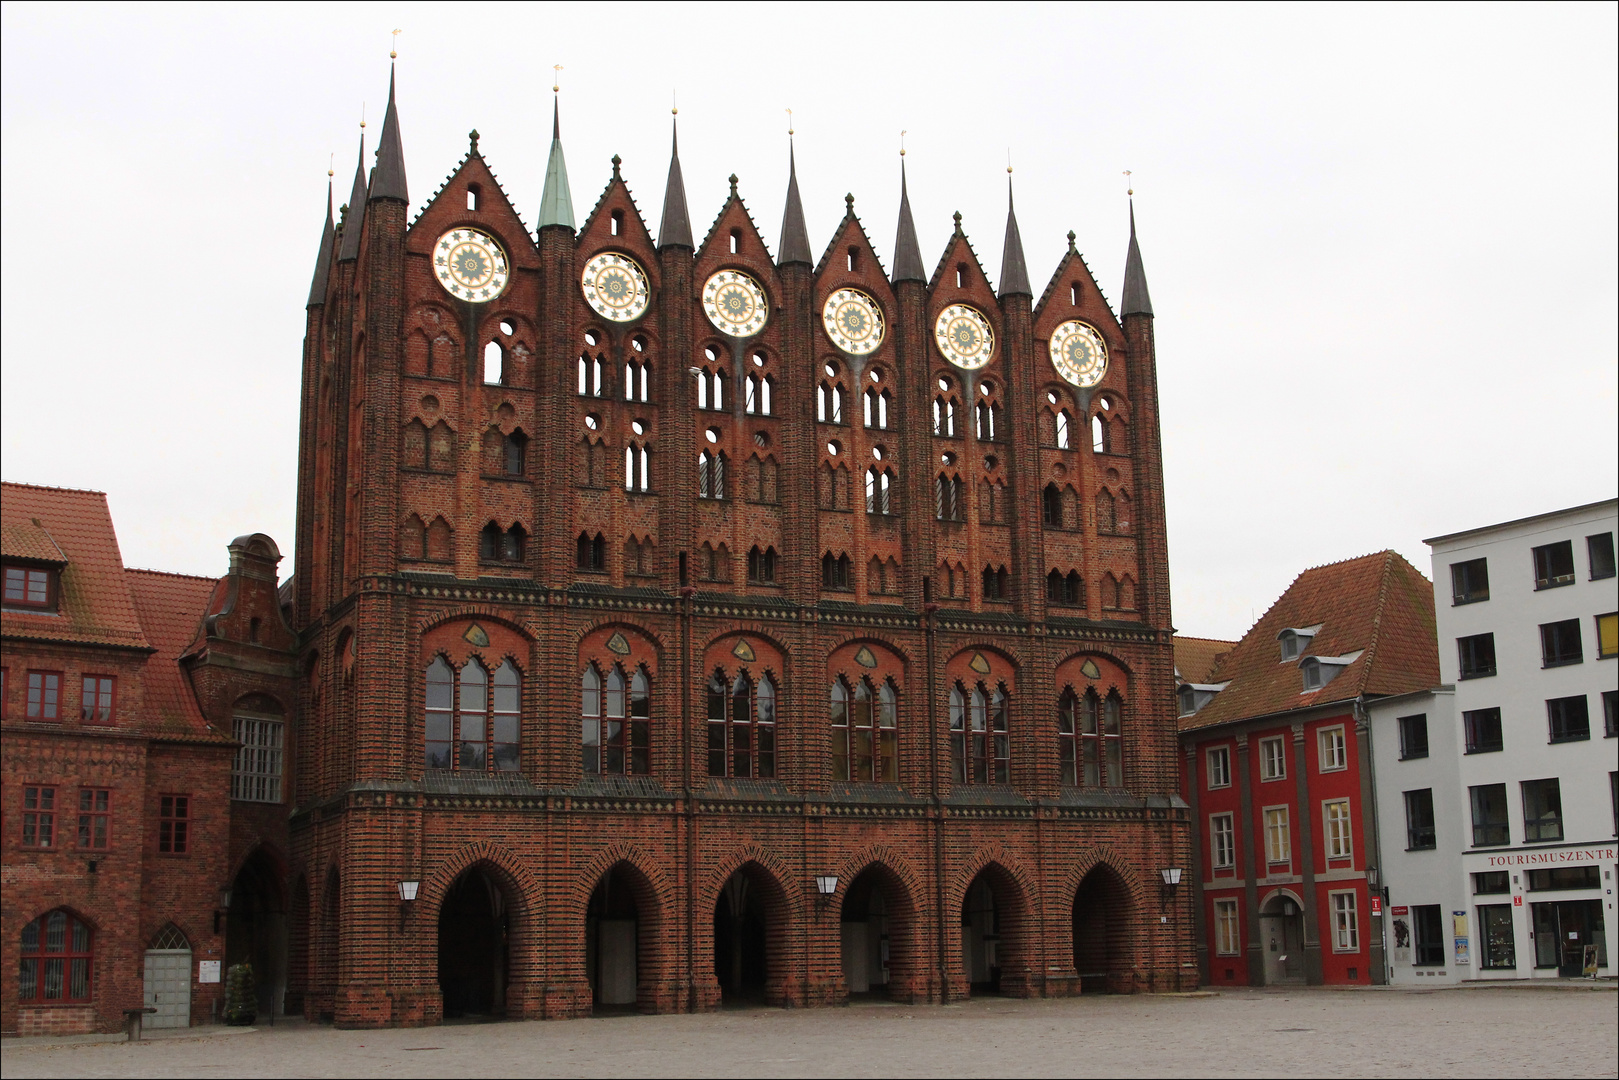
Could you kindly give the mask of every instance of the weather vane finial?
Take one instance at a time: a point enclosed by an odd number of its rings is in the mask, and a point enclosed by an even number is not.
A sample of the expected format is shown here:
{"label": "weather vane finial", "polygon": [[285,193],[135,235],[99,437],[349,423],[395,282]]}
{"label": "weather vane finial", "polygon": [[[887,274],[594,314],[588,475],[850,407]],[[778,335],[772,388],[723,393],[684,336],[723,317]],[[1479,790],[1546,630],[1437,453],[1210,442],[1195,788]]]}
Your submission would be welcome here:
{"label": "weather vane finial", "polygon": [[360,123],[360,127],[362,130],[366,127],[365,112],[365,102],[362,102],[362,117]]}
{"label": "weather vane finial", "polygon": [[793,110],[787,107],[786,112],[789,118],[789,134],[791,137],[794,133],[793,118],[792,119]]}
{"label": "weather vane finial", "polygon": [[558,64],[553,65],[554,74],[553,93],[559,93],[559,74],[564,65]]}
{"label": "weather vane finial", "polygon": [[398,55],[397,50],[397,35],[403,31],[400,29],[395,29],[391,31],[392,39],[393,39],[390,54],[390,59],[396,59]]}
{"label": "weather vane finial", "polygon": [[1133,182],[1128,179],[1132,175],[1131,170],[1125,170],[1123,174],[1127,179],[1127,196],[1133,196]]}
{"label": "weather vane finial", "polygon": [[1006,169],[1009,175],[1013,173],[1013,167],[1011,161],[1011,157],[1010,148],[1008,148],[1007,155],[1007,159],[1008,163]]}
{"label": "weather vane finial", "polygon": [[903,159],[906,153],[904,144],[904,140],[907,133],[903,128],[900,134],[900,155]]}
{"label": "weather vane finial", "polygon": [[329,155],[329,165],[328,174],[329,178],[334,176],[335,153]]}
{"label": "weather vane finial", "polygon": [[672,115],[678,115],[678,98],[677,91],[672,90],[671,94],[672,100]]}

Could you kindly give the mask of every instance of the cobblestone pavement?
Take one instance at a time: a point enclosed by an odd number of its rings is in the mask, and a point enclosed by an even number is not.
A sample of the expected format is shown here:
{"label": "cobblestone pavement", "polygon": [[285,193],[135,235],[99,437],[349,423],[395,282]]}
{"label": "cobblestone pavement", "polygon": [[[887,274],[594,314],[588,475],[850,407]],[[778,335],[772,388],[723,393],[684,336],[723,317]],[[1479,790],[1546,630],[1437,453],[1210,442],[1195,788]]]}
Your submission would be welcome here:
{"label": "cobblestone pavement", "polygon": [[30,1077],[606,1076],[1061,1076],[1197,1074],[1215,1076],[1608,1076],[1619,1070],[1618,997],[1608,989],[1523,988],[1226,991],[1206,996],[1108,997],[1023,1001],[984,998],[945,1008],[858,1004],[845,1009],[725,1011],[698,1016],[624,1016],[567,1022],[460,1024],[415,1030],[343,1031],[293,1021],[262,1029],[197,1029],[183,1037],[149,1038],[141,1043],[9,1040],[0,1049],[0,1069],[7,1079]]}

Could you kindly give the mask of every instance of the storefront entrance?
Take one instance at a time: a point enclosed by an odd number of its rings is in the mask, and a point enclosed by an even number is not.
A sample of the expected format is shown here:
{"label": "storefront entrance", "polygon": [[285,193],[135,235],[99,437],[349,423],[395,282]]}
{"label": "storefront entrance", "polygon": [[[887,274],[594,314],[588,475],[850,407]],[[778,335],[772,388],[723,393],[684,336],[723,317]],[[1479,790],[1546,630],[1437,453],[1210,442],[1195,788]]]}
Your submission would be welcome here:
{"label": "storefront entrance", "polygon": [[1559,976],[1573,978],[1582,975],[1585,946],[1596,946],[1599,966],[1606,966],[1608,962],[1601,900],[1577,900],[1532,904],[1537,969],[1556,968]]}
{"label": "storefront entrance", "polygon": [[1304,937],[1303,914],[1297,902],[1289,896],[1274,896],[1260,912],[1260,937],[1263,949],[1265,985],[1300,984],[1305,982]]}

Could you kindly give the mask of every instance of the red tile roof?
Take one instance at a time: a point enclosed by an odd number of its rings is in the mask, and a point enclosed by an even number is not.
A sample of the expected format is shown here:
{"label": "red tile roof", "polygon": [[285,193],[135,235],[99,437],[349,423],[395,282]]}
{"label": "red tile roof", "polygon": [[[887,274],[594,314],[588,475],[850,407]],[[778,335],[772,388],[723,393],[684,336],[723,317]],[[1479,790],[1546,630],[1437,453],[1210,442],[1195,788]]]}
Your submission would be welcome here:
{"label": "red tile roof", "polygon": [[[1187,731],[1341,701],[1411,692],[1438,684],[1439,677],[1432,583],[1396,552],[1384,551],[1304,571],[1218,665],[1208,682],[1231,682],[1198,712],[1180,719],[1180,730]],[[1304,694],[1299,661],[1281,661],[1278,635],[1285,629],[1319,625],[1320,629],[1301,653],[1301,657],[1361,654],[1319,690]]]}
{"label": "red tile roof", "polygon": [[178,660],[196,635],[217,580],[209,578],[132,569],[124,572],[148,638],[157,651],[145,665],[144,678],[147,729],[154,734],[207,734],[208,726]]}
{"label": "red tile roof", "polygon": [[13,541],[26,551],[40,552],[42,539],[48,539],[67,562],[60,573],[59,607],[56,615],[7,610],[0,614],[0,636],[75,643],[144,647],[148,645],[124,578],[121,555],[104,493],[9,483],[0,483],[0,530],[4,535],[7,555]]}
{"label": "red tile roof", "polygon": [[37,518],[27,518],[9,515],[0,527],[0,555],[9,559],[13,558],[61,564],[67,562],[66,557]]}
{"label": "red tile roof", "polygon": [[1234,641],[1176,635],[1173,639],[1175,670],[1181,682],[1208,684],[1219,661],[1238,643]]}

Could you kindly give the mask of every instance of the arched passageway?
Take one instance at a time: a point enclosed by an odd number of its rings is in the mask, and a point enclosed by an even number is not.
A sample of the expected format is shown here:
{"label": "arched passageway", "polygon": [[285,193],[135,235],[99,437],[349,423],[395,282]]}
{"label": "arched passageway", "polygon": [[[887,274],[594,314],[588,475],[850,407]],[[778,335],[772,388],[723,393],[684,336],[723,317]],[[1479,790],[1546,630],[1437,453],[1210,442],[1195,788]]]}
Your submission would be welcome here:
{"label": "arched passageway", "polygon": [[1072,912],[1074,967],[1079,976],[1082,993],[1125,992],[1135,969],[1131,928],[1135,909],[1129,891],[1117,873],[1108,866],[1098,866],[1085,876],[1075,893]]}
{"label": "arched passageway", "polygon": [[1291,894],[1276,892],[1259,909],[1260,937],[1263,959],[1263,985],[1304,984],[1307,978],[1304,951],[1304,916],[1300,905]]}
{"label": "arched passageway", "polygon": [[1001,934],[1004,905],[992,873],[987,869],[978,875],[969,886],[962,902],[960,925],[961,966],[964,976],[972,994],[997,993],[1001,990]]}
{"label": "arched passageway", "polygon": [[508,898],[502,885],[482,867],[474,867],[461,874],[447,891],[440,910],[438,930],[438,971],[445,1018],[504,1016],[509,965],[508,944],[509,929]]}
{"label": "arched passageway", "polygon": [[226,918],[225,969],[243,962],[252,964],[258,995],[258,1015],[266,1018],[283,1014],[288,972],[288,932],[283,875],[279,864],[265,848],[259,846],[250,854],[233,880]]}
{"label": "arched passageway", "polygon": [[864,868],[847,887],[840,913],[842,967],[846,990],[851,996],[866,995],[909,1000],[917,989],[910,985],[912,975],[909,942],[914,916],[912,900],[898,877],[888,867],[875,863]]}
{"label": "arched passageway", "polygon": [[602,876],[591,895],[586,914],[586,965],[594,1012],[622,1011],[636,1006],[638,994],[640,953],[640,912],[636,897],[638,884],[627,864],[619,863]]}
{"label": "arched passageway", "polygon": [[721,989],[722,1001],[728,1004],[761,1004],[767,1000],[767,985],[775,963],[770,932],[773,914],[779,916],[781,901],[779,885],[758,864],[750,863],[731,875],[717,897],[714,912],[714,947],[715,975]]}

